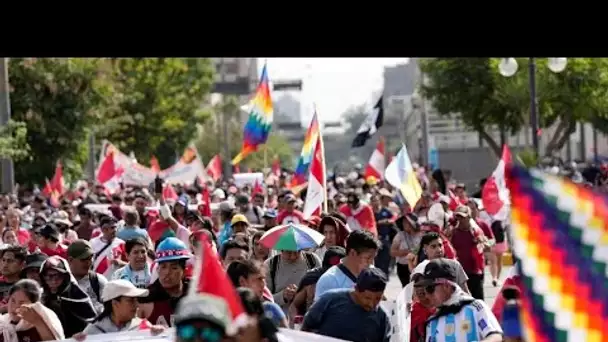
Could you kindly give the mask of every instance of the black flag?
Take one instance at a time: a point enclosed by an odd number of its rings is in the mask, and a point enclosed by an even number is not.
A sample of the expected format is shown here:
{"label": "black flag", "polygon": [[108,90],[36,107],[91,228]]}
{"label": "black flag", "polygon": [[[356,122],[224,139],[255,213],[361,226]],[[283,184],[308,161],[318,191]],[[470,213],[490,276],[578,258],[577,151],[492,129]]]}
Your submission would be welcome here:
{"label": "black flag", "polygon": [[368,115],[362,124],[357,132],[357,135],[354,139],[351,146],[352,148],[364,146],[367,140],[382,126],[383,122],[383,96],[380,96],[379,100],[373,108],[372,112]]}

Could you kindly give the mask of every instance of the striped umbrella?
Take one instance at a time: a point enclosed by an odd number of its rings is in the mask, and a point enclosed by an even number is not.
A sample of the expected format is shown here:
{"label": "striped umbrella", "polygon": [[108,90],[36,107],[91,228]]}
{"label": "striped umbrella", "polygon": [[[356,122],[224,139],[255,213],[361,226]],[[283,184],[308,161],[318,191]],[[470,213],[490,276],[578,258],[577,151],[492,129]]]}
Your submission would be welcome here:
{"label": "striped umbrella", "polygon": [[324,241],[324,236],[315,230],[300,224],[289,223],[289,224],[277,226],[269,230],[260,238],[259,243],[268,248],[283,251],[299,251],[305,249],[318,247]]}

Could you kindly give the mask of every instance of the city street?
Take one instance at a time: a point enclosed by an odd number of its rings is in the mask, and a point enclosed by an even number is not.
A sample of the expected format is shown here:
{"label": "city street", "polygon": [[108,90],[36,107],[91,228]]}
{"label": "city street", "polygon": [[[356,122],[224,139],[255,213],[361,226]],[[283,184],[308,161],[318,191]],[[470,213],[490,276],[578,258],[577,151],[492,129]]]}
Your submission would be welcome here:
{"label": "city street", "polygon": [[[488,305],[492,306],[505,278],[511,271],[512,266],[504,266],[503,269],[501,279],[497,287],[492,286],[491,282],[491,278],[488,267],[486,267],[486,271],[485,280],[484,290],[485,300]],[[401,290],[401,285],[397,276],[393,271],[386,292],[386,297],[390,300],[395,300],[398,294]]]}

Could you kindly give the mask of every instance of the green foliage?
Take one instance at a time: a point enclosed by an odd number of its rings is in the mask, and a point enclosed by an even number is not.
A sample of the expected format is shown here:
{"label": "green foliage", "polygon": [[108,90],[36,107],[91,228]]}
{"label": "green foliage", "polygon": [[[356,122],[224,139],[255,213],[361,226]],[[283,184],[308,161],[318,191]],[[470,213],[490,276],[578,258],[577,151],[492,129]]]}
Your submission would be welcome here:
{"label": "green foliage", "polygon": [[98,127],[98,138],[105,138],[116,144],[122,150],[128,152],[133,151],[138,159],[147,160],[153,155],[157,157],[162,167],[167,167],[174,163],[176,154],[180,154],[196,135],[197,125],[204,122],[210,113],[202,108],[211,88],[214,72],[212,64],[209,59],[197,58],[122,58],[106,60],[107,76],[108,82],[100,82],[99,88],[113,94],[106,110],[100,117],[101,121]]}
{"label": "green foliage", "polygon": [[27,159],[29,156],[30,148],[27,142],[27,125],[23,122],[18,122],[10,120],[6,126],[0,127],[0,158],[10,158],[16,161],[21,161]]}
{"label": "green foliage", "polygon": [[11,87],[11,102],[12,118],[25,123],[27,131],[27,140],[32,158],[17,160],[15,164],[15,179],[19,184],[43,183],[44,179],[52,176],[57,160],[61,160],[66,164],[70,164],[69,160],[77,155],[82,143],[86,141],[86,127],[92,120],[92,114],[105,101],[95,86],[100,59],[26,58],[9,59],[9,80]]}
{"label": "green foliage", "polygon": [[[420,66],[428,81],[420,87],[423,96],[433,101],[433,105],[440,114],[461,113],[463,121],[467,126],[479,132],[483,139],[500,155],[500,147],[486,131],[501,126],[513,135],[529,124],[530,101],[528,72],[529,58],[518,58],[519,71],[513,76],[506,79],[498,73],[499,58],[432,58],[421,60]],[[608,59],[596,58],[577,58],[569,59],[567,69],[557,75],[549,70],[546,59],[540,58],[535,60],[537,65],[536,71],[538,110],[540,121],[540,127],[549,127],[557,122],[557,127],[554,136],[542,138],[548,140],[546,154],[561,149],[578,121],[589,122],[605,118],[608,112]]]}
{"label": "green foliage", "polygon": [[538,159],[534,151],[530,149],[526,149],[516,154],[516,158],[515,159],[520,163],[526,167],[530,168],[535,167],[538,165]]}
{"label": "green foliage", "polygon": [[[221,155],[223,161],[227,160],[224,154],[223,123],[224,117],[227,121],[228,129],[229,160],[237,155],[241,150],[243,138],[243,129],[244,121],[240,119],[245,115],[240,108],[240,104],[236,98],[231,96],[226,96],[219,103],[209,110],[213,113],[211,118],[201,125],[198,133],[198,137],[195,144],[202,159],[206,163],[217,154]],[[294,153],[289,145],[288,141],[282,136],[275,134],[271,131],[268,141],[260,150],[249,155],[241,162],[240,169],[249,168],[260,170],[264,168],[264,149],[267,148],[267,167],[271,166],[273,159],[275,155],[279,157],[282,167],[292,167],[293,163]]]}

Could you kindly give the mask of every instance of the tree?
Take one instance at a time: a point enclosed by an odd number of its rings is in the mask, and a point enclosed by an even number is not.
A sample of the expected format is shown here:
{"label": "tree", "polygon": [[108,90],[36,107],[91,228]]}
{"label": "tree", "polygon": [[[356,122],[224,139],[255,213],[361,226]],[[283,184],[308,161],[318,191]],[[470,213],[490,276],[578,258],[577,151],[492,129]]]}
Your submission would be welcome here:
{"label": "tree", "polygon": [[17,122],[10,119],[7,125],[0,127],[0,158],[10,158],[14,161],[21,161],[27,159],[29,156],[30,148],[27,142],[27,125],[23,122]]}
{"label": "tree", "polygon": [[[229,138],[228,139],[230,158],[235,156],[241,151],[243,136],[243,127],[244,123],[241,119],[242,115],[238,101],[234,96],[226,96],[215,106],[211,109],[213,112],[212,117],[200,126],[198,137],[196,141],[196,146],[202,159],[207,162],[219,153],[224,161],[226,157],[224,155],[223,123],[224,117],[227,121]],[[247,156],[241,163],[241,169],[246,168],[250,168],[260,170],[264,168],[264,149],[266,149],[266,167],[270,167],[275,156],[279,157],[282,167],[292,167],[294,154],[287,140],[283,137],[271,131],[267,143],[260,147],[258,151]]]}
{"label": "tree", "polygon": [[122,58],[106,60],[107,74],[110,83],[103,85],[110,88],[113,95],[112,102],[108,104],[107,112],[100,117],[101,121],[97,127],[97,136],[105,138],[111,141],[124,151],[133,151],[138,159],[147,160],[154,154],[163,168],[173,164],[177,155],[196,137],[197,125],[202,123],[211,115],[204,106],[212,86],[214,71],[211,60],[203,58]]}
{"label": "tree", "polygon": [[[496,154],[500,155],[501,148],[487,131],[499,127],[514,135],[529,124],[530,101],[528,75],[528,59],[517,59],[520,71],[508,79],[500,75],[498,71],[499,59],[483,58],[432,58],[421,60],[420,67],[428,81],[421,85],[422,95],[432,101],[435,108],[441,115],[460,114],[464,123],[479,133],[482,138],[492,147]],[[545,153],[549,154],[563,147],[578,121],[586,122],[602,116],[608,108],[605,95],[608,88],[608,62],[604,59],[577,58],[568,60],[568,66],[564,72],[555,75],[548,68],[546,59],[537,59],[537,92],[540,127],[545,128],[557,123],[556,131],[547,144]]]}
{"label": "tree", "polygon": [[105,99],[96,90],[95,85],[99,63],[99,59],[31,58],[12,58],[9,64],[9,75],[12,118],[16,121],[25,123],[13,127],[13,142],[19,141],[25,133],[32,158],[18,159],[15,164],[15,180],[21,184],[42,183],[44,179],[52,176],[57,160],[61,160],[70,167],[65,169],[66,176],[80,175],[87,158],[85,145],[87,141],[87,126],[91,121],[93,112],[100,107]]}

